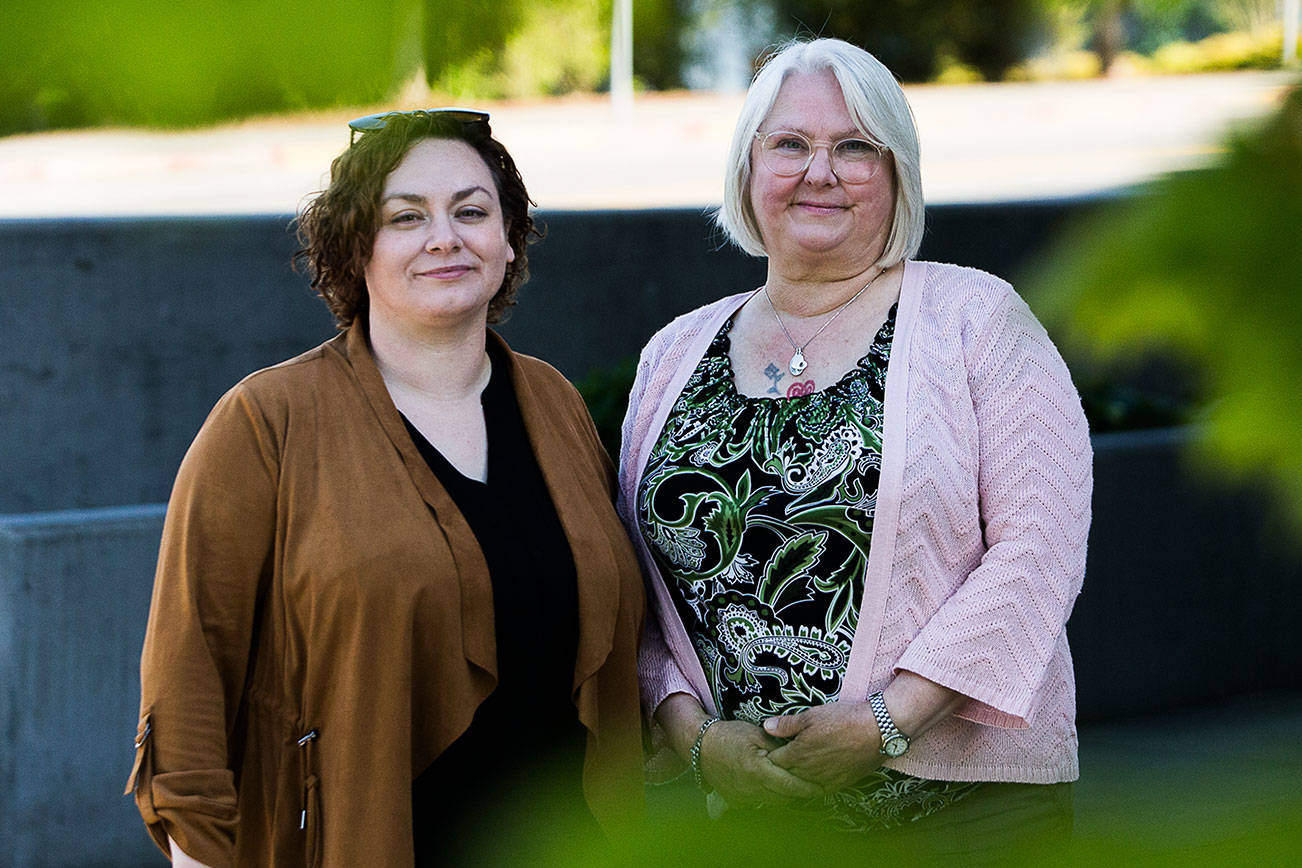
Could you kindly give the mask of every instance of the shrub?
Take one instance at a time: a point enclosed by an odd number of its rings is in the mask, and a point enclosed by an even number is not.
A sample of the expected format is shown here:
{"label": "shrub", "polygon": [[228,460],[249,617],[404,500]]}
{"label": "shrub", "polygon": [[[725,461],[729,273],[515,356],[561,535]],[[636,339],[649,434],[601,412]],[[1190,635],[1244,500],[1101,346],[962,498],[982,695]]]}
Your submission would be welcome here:
{"label": "shrub", "polygon": [[1022,63],[1010,68],[1005,78],[1011,81],[1046,80],[1072,80],[1093,78],[1099,76],[1102,70],[1100,59],[1096,53],[1081,49],[1077,50],[1053,52],[1029,59]]}
{"label": "shrub", "polygon": [[[437,44],[431,39],[426,59],[430,88],[457,101],[560,95],[578,91],[597,91],[608,79],[610,4],[601,0],[561,0],[557,2],[484,4],[470,2],[477,14],[501,18],[490,30],[469,26],[465,38],[449,38],[443,34]],[[428,2],[427,29],[437,29],[437,13]]]}
{"label": "shrub", "polygon": [[1243,69],[1276,69],[1281,65],[1283,42],[1282,32],[1277,28],[1256,33],[1239,32],[1215,34],[1197,42],[1174,42],[1161,46],[1152,54],[1152,64],[1155,71],[1166,73],[1189,73],[1223,71]]}
{"label": "shrub", "polygon": [[937,84],[966,84],[984,81],[983,75],[974,67],[963,63],[950,56],[946,55],[940,58],[939,64],[940,68],[934,79]]}
{"label": "shrub", "polygon": [[591,414],[602,442],[613,459],[617,461],[621,439],[621,428],[637,366],[637,356],[630,356],[607,368],[594,370],[575,384]]}

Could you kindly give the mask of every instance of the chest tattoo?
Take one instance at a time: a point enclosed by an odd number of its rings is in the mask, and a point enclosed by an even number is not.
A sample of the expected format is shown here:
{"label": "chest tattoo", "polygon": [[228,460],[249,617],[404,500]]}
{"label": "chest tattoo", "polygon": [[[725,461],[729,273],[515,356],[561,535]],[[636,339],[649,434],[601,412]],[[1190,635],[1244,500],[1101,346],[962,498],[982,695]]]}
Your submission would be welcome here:
{"label": "chest tattoo", "polygon": [[778,395],[782,394],[777,387],[779,382],[787,375],[778,366],[770,362],[763,372],[766,377],[771,381],[771,385],[767,391],[768,394]]}

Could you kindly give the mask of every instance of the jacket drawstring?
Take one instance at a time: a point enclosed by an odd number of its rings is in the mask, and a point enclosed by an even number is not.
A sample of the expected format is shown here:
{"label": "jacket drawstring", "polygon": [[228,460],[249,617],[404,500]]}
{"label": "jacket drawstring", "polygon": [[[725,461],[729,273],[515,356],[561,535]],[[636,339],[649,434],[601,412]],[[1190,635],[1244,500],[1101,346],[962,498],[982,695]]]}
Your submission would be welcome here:
{"label": "jacket drawstring", "polygon": [[297,741],[298,746],[304,749],[303,766],[304,771],[303,778],[304,783],[302,807],[300,817],[300,831],[305,830],[307,825],[308,803],[309,796],[308,789],[308,782],[312,773],[312,751],[311,746],[313,741],[318,737],[317,729],[311,729]]}

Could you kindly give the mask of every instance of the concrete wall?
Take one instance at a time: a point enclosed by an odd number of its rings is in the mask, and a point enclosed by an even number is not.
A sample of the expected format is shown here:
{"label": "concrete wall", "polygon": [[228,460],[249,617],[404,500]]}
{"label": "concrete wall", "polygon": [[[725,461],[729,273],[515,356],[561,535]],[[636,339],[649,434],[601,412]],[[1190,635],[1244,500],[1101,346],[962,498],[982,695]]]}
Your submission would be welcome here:
{"label": "concrete wall", "polygon": [[1095,436],[1095,490],[1086,583],[1069,627],[1076,668],[1080,719],[1095,720],[1186,705],[1247,692],[1302,688],[1302,633],[1296,626],[1302,608],[1302,551],[1266,498],[1255,488],[1218,478],[1214,467],[1199,464],[1185,448],[1193,432],[1167,429]]}
{"label": "concrete wall", "polygon": [[[0,345],[0,450],[4,463],[0,514],[164,501],[184,450],[217,398],[245,374],[310,348],[333,334],[332,318],[288,263],[295,246],[287,217],[0,221],[0,318],[10,329]],[[531,251],[533,277],[503,333],[518,349],[545,357],[573,379],[635,353],[654,330],[674,316],[713,298],[756,286],[763,281],[763,264],[726,247],[700,211],[666,211],[543,214],[549,236]],[[932,208],[924,256],[969,264],[1007,275],[1042,245],[1053,228],[1094,200]]]}
{"label": "concrete wall", "polygon": [[306,349],[331,333],[330,316],[287,266],[293,248],[283,218],[240,219],[27,221],[0,223],[1,317],[10,330],[0,347],[0,448],[5,464],[0,513],[144,503],[165,500],[181,456],[214,401],[243,374]]}
{"label": "concrete wall", "polygon": [[139,696],[139,661],[163,516],[162,505],[0,517],[0,780],[0,867],[52,865],[71,866],[103,865],[138,866],[159,861],[130,799],[121,795],[131,766]]}

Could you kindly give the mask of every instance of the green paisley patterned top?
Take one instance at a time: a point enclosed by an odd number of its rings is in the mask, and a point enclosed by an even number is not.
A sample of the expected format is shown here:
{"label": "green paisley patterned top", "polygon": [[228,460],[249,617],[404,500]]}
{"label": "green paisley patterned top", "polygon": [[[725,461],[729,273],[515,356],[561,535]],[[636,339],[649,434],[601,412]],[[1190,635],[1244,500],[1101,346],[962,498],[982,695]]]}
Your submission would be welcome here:
{"label": "green paisley patterned top", "polygon": [[[767,717],[806,709],[837,700],[858,619],[879,481],[885,378],[897,313],[893,307],[867,354],[841,380],[823,391],[813,391],[813,381],[788,385],[785,396],[777,388],[785,373],[770,365],[771,397],[748,398],[736,392],[729,354],[731,321],[725,323],[683,389],[649,458],[638,496],[639,520],[649,548],[673,592],[676,608],[695,646],[722,717],[760,723]],[[828,816],[834,825],[848,829],[886,828],[930,814],[971,791],[976,784],[922,780],[883,767],[852,788],[802,807]]]}

